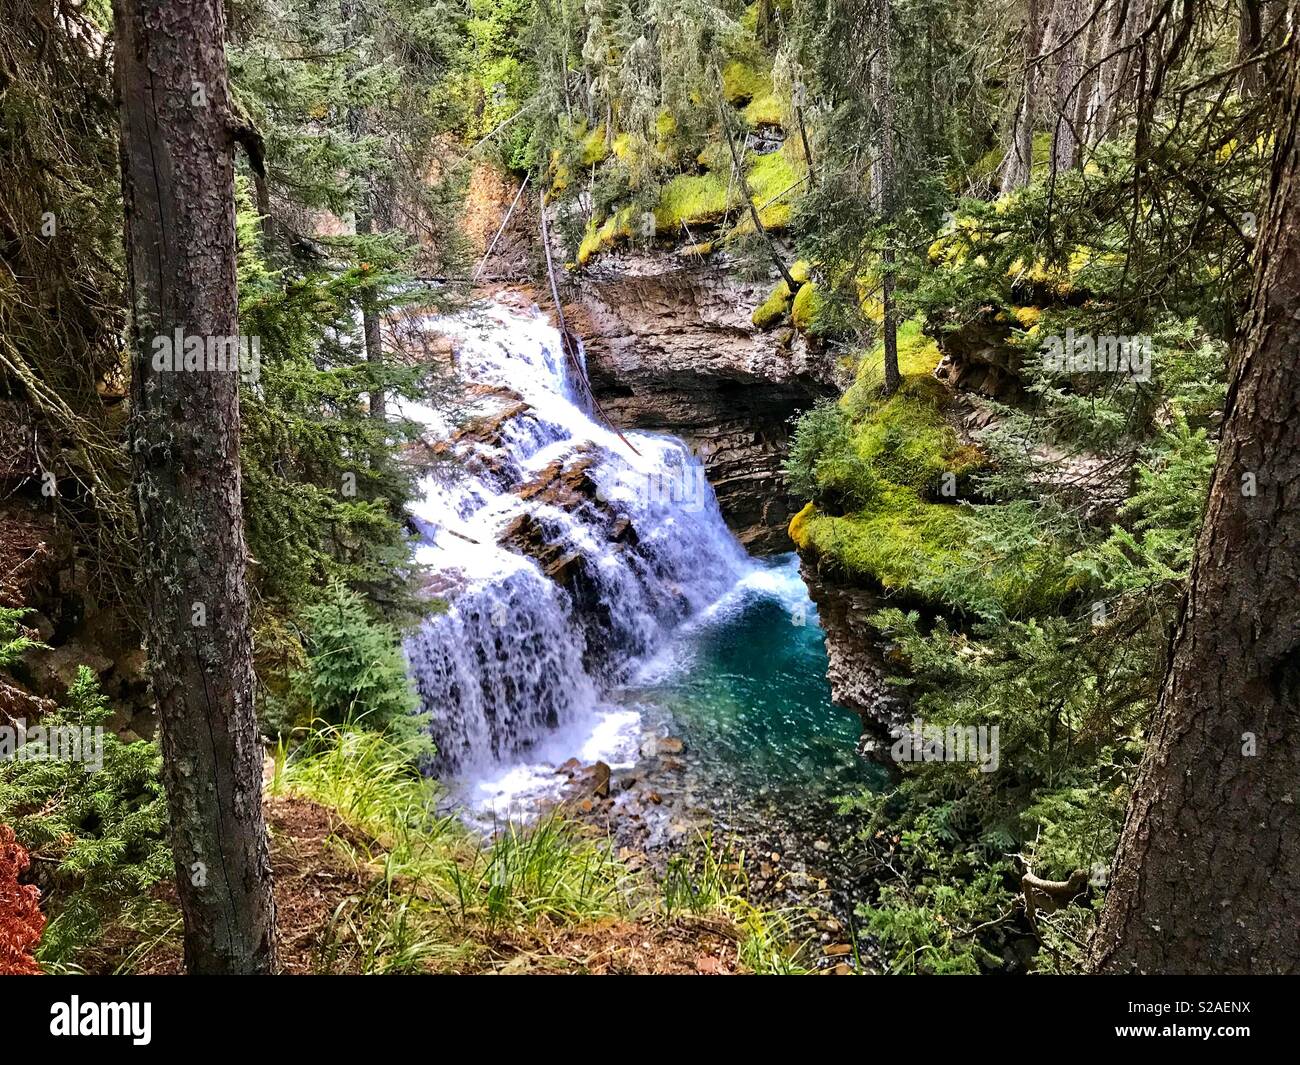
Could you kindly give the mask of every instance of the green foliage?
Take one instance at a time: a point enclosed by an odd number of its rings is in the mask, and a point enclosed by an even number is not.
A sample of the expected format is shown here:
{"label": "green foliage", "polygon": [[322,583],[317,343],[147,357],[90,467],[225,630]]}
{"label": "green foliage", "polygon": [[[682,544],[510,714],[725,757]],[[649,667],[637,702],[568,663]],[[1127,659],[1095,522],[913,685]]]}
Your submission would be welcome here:
{"label": "green foliage", "polygon": [[823,405],[802,416],[786,468],[792,486],[817,504],[792,530],[800,549],[830,559],[850,574],[914,600],[982,617],[1014,615],[1059,603],[1084,588],[1087,576],[1068,563],[1061,542],[1068,529],[1053,529],[1042,511],[1019,504],[958,504],[957,499],[970,491],[969,475],[983,464],[982,455],[960,440],[944,418],[945,388],[927,375],[910,376],[894,395],[882,401],[862,377],[836,406]]}
{"label": "green foliage", "polygon": [[739,934],[737,954],[740,961],[750,973],[762,975],[801,975],[810,972],[801,959],[803,952],[794,931],[795,913],[759,908],[748,901],[744,853],[730,841],[701,836],[692,847],[672,856],[668,861],[660,883],[664,909],[668,917],[683,913],[709,917],[722,917],[735,925]]}
{"label": "green foliage", "polygon": [[304,667],[290,677],[289,692],[283,706],[274,701],[268,718],[289,717],[287,724],[321,721],[333,725],[352,722],[377,731],[388,732],[399,740],[413,740],[420,736],[423,718],[416,714],[420,704],[407,674],[398,636],[390,627],[373,619],[361,597],[336,581],[329,584],[321,600],[303,610],[300,617],[306,629],[306,661]]}
{"label": "green foliage", "polygon": [[30,611],[24,608],[13,608],[0,606],[0,669],[6,668],[23,657],[26,652],[41,646],[21,625],[22,620]]}
{"label": "green foliage", "polygon": [[69,690],[66,706],[41,718],[40,728],[102,729],[102,766],[93,770],[82,760],[40,759],[50,743],[31,738],[13,761],[0,761],[0,821],[11,825],[23,846],[30,852],[49,918],[37,957],[47,969],[66,969],[95,944],[109,923],[133,924],[145,919],[152,906],[149,890],[172,873],[171,851],[164,839],[167,815],[159,773],[161,760],[157,745],[148,742],[122,743],[107,725],[112,713],[92,671],[82,666]]}
{"label": "green foliage", "polygon": [[329,579],[341,579],[362,590],[391,613],[409,606],[410,550],[403,514],[418,470],[397,460],[396,447],[416,437],[416,426],[399,420],[381,422],[370,416],[367,399],[376,387],[413,398],[423,394],[422,374],[388,361],[378,367],[365,359],[356,321],[363,295],[381,282],[361,267],[339,274],[312,273],[286,282],[278,278],[244,283],[241,304],[241,329],[261,339],[261,374],[256,388],[245,388],[242,407],[242,444],[245,507],[249,544],[261,568],[255,571],[261,596],[286,606],[300,604]]}

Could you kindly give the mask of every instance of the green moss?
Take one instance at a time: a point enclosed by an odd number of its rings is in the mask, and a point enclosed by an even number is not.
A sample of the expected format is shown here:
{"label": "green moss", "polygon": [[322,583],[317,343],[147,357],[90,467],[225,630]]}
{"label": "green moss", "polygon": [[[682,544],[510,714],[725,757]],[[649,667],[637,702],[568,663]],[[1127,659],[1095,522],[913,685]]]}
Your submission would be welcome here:
{"label": "green moss", "polygon": [[793,202],[799,190],[798,184],[805,171],[802,163],[795,159],[792,146],[787,142],[780,150],[756,157],[746,173],[753,203],[757,207],[764,227],[769,230],[780,230],[788,227],[793,213]]}
{"label": "green moss", "polygon": [[[769,329],[791,312],[792,293],[788,283],[782,278],[778,282],[765,301],[753,311],[752,320],[755,326],[762,329]],[[790,274],[800,288],[809,280],[812,265],[806,260],[798,260],[789,269]]]}
{"label": "green moss", "polygon": [[1009,555],[988,537],[989,530],[1023,518],[1012,504],[965,508],[927,501],[909,489],[887,484],[878,489],[871,505],[844,516],[831,516],[815,511],[801,518],[797,529],[804,551],[832,558],[848,573],[916,601],[950,610],[1011,616],[1057,610],[1068,597],[1081,589],[1082,581],[1055,544],[1046,543]]}
{"label": "green moss", "polygon": [[770,65],[755,61],[737,59],[727,63],[722,72],[724,94],[729,105],[740,107],[757,97],[771,92],[771,74]]}
{"label": "green moss", "polygon": [[697,163],[705,169],[711,171],[719,171],[725,174],[729,174],[731,166],[731,159],[729,150],[725,140],[717,139],[710,141],[696,156]]}
{"label": "green moss", "polygon": [[871,506],[839,518],[815,513],[804,518],[799,530],[808,550],[833,558],[853,575],[868,577],[885,589],[906,591],[922,597],[924,587],[938,581],[960,564],[963,547],[971,540],[970,519],[957,507],[923,501],[913,490],[895,485],[878,486]]}
{"label": "green moss", "polygon": [[[935,340],[923,331],[923,324],[919,316],[902,323],[897,332],[897,344],[900,373],[905,377],[931,377],[941,361],[942,355]],[[884,379],[884,340],[878,340],[869,353],[857,363],[854,382],[844,396],[845,409],[862,410],[880,390]]]}
{"label": "green moss", "polygon": [[594,223],[589,223],[586,233],[579,247],[576,258],[577,265],[584,266],[595,253],[609,250],[621,239],[630,239],[633,235],[633,227],[634,211],[630,206],[617,212],[598,227]]}
{"label": "green moss", "polygon": [[582,147],[582,164],[587,167],[603,162],[609,154],[605,126],[599,125],[583,136],[581,143]]}
{"label": "green moss", "polygon": [[788,285],[783,278],[777,284],[764,302],[756,307],[752,315],[753,324],[760,329],[767,329],[775,325],[789,313],[791,301],[791,293]]}
{"label": "green moss", "polygon": [[681,174],[673,178],[662,187],[658,204],[655,209],[656,228],[659,233],[678,234],[683,223],[689,226],[716,223],[725,214],[728,204],[728,184],[725,177],[711,172],[699,175]]}
{"label": "green moss", "polygon": [[795,327],[805,333],[809,332],[813,327],[822,298],[818,292],[816,283],[811,281],[801,286],[793,301],[791,308],[791,320]]}
{"label": "green moss", "polygon": [[766,125],[783,127],[786,122],[785,107],[779,96],[770,90],[755,96],[744,108],[742,113],[747,123],[753,128]]}
{"label": "green moss", "polygon": [[886,401],[862,377],[840,402],[838,426],[821,425],[813,469],[818,505],[805,508],[791,524],[790,535],[800,549],[832,560],[850,574],[929,605],[975,613],[1001,612],[1010,615],[1056,606],[1079,589],[1079,579],[1056,544],[1033,538],[1034,516],[1019,504],[961,505],[945,500],[945,486],[960,487],[960,478],[982,465],[982,455],[961,440],[943,416],[950,394],[942,384],[924,373],[906,377],[900,389]]}
{"label": "green moss", "polygon": [[946,472],[961,476],[980,465],[980,456],[974,448],[961,443],[954,429],[944,420],[942,408],[947,403],[948,393],[940,383],[924,376],[906,377],[900,389],[884,403],[878,403],[854,425],[853,442],[857,454],[879,477],[921,493],[938,494]]}

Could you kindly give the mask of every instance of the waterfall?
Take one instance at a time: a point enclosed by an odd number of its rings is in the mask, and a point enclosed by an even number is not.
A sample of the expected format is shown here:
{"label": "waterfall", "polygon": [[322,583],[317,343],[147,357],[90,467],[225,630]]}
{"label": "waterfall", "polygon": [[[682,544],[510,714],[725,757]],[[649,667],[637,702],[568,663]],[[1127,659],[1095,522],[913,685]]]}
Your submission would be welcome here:
{"label": "waterfall", "polygon": [[558,333],[538,311],[492,303],[420,326],[451,338],[459,377],[476,398],[469,418],[456,427],[429,408],[408,405],[405,414],[427,424],[430,437],[449,442],[456,461],[424,478],[411,512],[421,536],[417,555],[449,606],[426,620],[405,642],[408,662],[438,747],[434,773],[466,776],[506,766],[598,715],[603,696],[662,648],[677,627],[722,597],[752,565],[723,522],[700,460],[675,438],[641,432],[627,433],[627,442],[595,420],[571,380]]}

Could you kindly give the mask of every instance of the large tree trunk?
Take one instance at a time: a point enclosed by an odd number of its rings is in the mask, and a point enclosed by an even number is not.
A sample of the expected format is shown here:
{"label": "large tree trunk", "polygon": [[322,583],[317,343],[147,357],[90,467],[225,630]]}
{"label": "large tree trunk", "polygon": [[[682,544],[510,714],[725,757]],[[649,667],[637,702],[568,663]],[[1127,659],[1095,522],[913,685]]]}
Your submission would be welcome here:
{"label": "large tree trunk", "polygon": [[146,632],[154,692],[157,699],[178,891],[184,917],[186,966],[191,973],[253,973],[273,970],[274,916],[268,848],[261,803],[262,756],[256,724],[240,486],[238,372],[201,366],[187,371],[154,367],[159,337],[227,338],[237,336],[232,115],[223,42],[225,26],[221,0],[116,0],[114,11],[127,260],[133,315],[131,451],[142,549],[142,583],[149,615]]}
{"label": "large tree trunk", "polygon": [[873,86],[880,123],[880,141],[876,188],[878,208],[885,225],[885,240],[882,252],[882,341],[884,361],[883,394],[889,396],[898,390],[902,380],[898,361],[897,340],[897,315],[894,298],[894,279],[895,253],[892,228],[896,204],[896,173],[892,60],[892,19],[891,0],[878,0],[877,29],[879,40]]}
{"label": "large tree trunk", "polygon": [[1079,0],[1057,0],[1052,19],[1055,30],[1051,50],[1059,50],[1055,58],[1056,67],[1053,109],[1054,113],[1051,162],[1052,178],[1073,168],[1079,161],[1079,130],[1076,125],[1077,109],[1083,68],[1085,40],[1080,29],[1081,20]]}
{"label": "large tree trunk", "polygon": [[1293,37],[1276,121],[1277,137],[1267,211],[1258,246],[1251,313],[1237,353],[1205,523],[1198,539],[1189,585],[1144,763],[1131,802],[1093,951],[1093,966],[1100,972],[1292,973],[1300,970],[1300,596],[1300,252],[1300,47]]}
{"label": "large tree trunk", "polygon": [[1033,136],[1037,110],[1037,98],[1042,77],[1039,56],[1044,34],[1044,18],[1041,0],[1028,0],[1024,29],[1024,65],[1020,95],[1013,117],[1007,152],[1002,165],[1000,192],[1004,195],[1030,182],[1032,175]]}

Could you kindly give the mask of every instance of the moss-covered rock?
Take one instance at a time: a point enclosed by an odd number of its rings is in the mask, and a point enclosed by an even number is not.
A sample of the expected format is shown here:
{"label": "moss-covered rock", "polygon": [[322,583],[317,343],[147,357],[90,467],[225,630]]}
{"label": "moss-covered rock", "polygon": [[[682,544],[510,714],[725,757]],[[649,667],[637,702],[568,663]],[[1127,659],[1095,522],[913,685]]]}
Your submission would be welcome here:
{"label": "moss-covered rock", "polygon": [[801,286],[792,303],[790,312],[792,324],[801,332],[808,333],[813,329],[822,298],[818,292],[816,282],[810,281]]}
{"label": "moss-covered rock", "polygon": [[[755,157],[747,172],[747,179],[753,203],[758,208],[760,219],[766,230],[778,231],[788,228],[793,214],[793,204],[799,189],[799,182],[807,170],[797,157],[791,144],[787,142],[777,151]],[[752,220],[745,216],[738,227],[738,232],[753,231]]]}
{"label": "moss-covered rock", "polygon": [[633,208],[627,207],[620,210],[606,220],[602,225],[598,226],[593,222],[589,223],[587,229],[576,256],[577,265],[584,267],[595,253],[610,250],[621,240],[631,239],[634,233],[633,226],[637,216]]}
{"label": "moss-covered rock", "polygon": [[788,534],[802,553],[832,562],[848,575],[919,603],[977,613],[1002,612],[1012,615],[1061,603],[1081,587],[1081,577],[1071,569],[1063,552],[1051,543],[1030,544],[1019,551],[1013,565],[1000,565],[994,530],[1015,526],[1015,504],[978,504],[970,498],[968,477],[985,461],[977,449],[963,441],[945,417],[952,393],[931,375],[938,351],[915,320],[900,329],[900,364],[906,367],[902,386],[887,399],[880,396],[879,347],[860,362],[857,380],[838,404],[839,424],[828,431],[823,414],[813,468],[817,497],[791,521]]}
{"label": "moss-covered rock", "polygon": [[742,113],[748,125],[755,128],[763,126],[783,127],[787,122],[784,103],[779,95],[769,89],[769,91],[758,94],[744,107]]}
{"label": "moss-covered rock", "polygon": [[[761,329],[768,329],[780,323],[790,312],[794,294],[783,277],[777,283],[765,301],[754,310],[752,320],[755,326]],[[800,288],[810,279],[811,265],[807,260],[798,260],[789,269],[789,273]]]}
{"label": "moss-covered rock", "polygon": [[654,212],[657,233],[677,234],[683,226],[712,224],[721,220],[728,207],[728,183],[725,177],[713,172],[702,174],[681,174],[674,177],[663,186]]}
{"label": "moss-covered rock", "polygon": [[723,90],[726,101],[734,107],[742,107],[756,97],[771,91],[772,84],[770,64],[756,60],[734,59],[726,64],[722,71]]}

